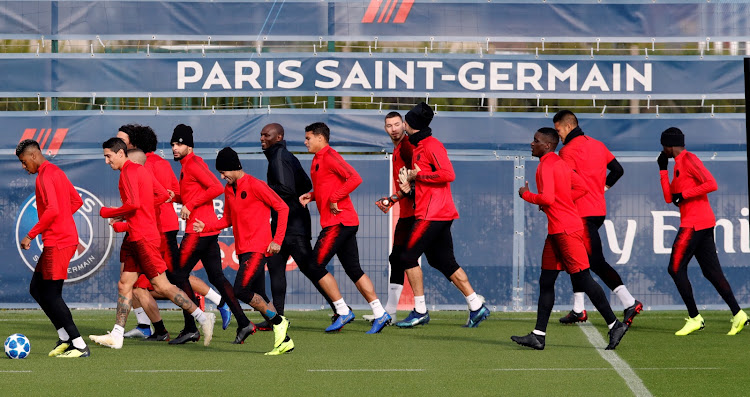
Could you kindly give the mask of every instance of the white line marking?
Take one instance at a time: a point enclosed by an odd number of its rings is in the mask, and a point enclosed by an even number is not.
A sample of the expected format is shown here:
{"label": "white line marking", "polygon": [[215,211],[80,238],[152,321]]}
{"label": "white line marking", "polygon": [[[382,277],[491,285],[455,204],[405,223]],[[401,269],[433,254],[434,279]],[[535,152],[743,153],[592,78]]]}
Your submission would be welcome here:
{"label": "white line marking", "polygon": [[590,343],[594,346],[601,357],[605,359],[624,380],[635,396],[652,397],[651,393],[645,386],[640,378],[635,373],[632,368],[613,351],[609,350],[604,350],[607,344],[599,332],[589,323],[579,324],[581,330],[587,337]]}
{"label": "white line marking", "polygon": [[224,372],[224,370],[126,370],[123,372],[136,373],[213,373]]}
{"label": "white line marking", "polygon": [[[610,367],[608,368],[503,368],[491,369],[497,371],[611,371],[616,369]],[[635,370],[720,370],[721,368],[690,367],[670,367],[660,368],[655,367],[651,368],[632,368]]]}
{"label": "white line marking", "polygon": [[30,370],[0,370],[0,373],[32,373],[32,371]]}
{"label": "white line marking", "polygon": [[424,369],[308,369],[307,372],[417,372],[424,371]]}

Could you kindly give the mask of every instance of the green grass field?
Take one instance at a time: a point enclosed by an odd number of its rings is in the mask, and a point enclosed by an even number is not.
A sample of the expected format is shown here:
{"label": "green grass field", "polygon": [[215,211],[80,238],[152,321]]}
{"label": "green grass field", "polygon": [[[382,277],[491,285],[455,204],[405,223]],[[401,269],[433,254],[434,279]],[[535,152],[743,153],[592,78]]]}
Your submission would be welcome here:
{"label": "green grass field", "polygon": [[[244,345],[233,345],[236,322],[223,332],[219,323],[211,347],[204,347],[201,342],[178,346],[127,339],[122,350],[114,350],[91,344],[91,358],[66,360],[46,357],[58,338],[41,310],[0,310],[0,337],[23,332],[32,342],[32,354],[25,360],[0,359],[0,396],[57,395],[160,396],[269,395],[490,395],[535,396],[548,394],[584,396],[633,395],[627,383],[600,353],[611,354],[591,344],[582,326],[562,326],[556,322],[561,313],[553,313],[544,352],[523,348],[510,341],[510,336],[527,334],[535,324],[535,313],[495,313],[477,329],[462,329],[466,312],[433,312],[429,326],[408,330],[388,327],[379,335],[365,335],[370,324],[360,318],[364,311],[356,311],[357,319],[335,335],[322,332],[329,322],[328,312],[287,312],[292,325],[289,332],[297,348],[291,353],[273,358],[262,354],[272,348],[272,332],[261,332],[249,337]],[[653,396],[746,395],[749,376],[750,328],[735,337],[728,336],[730,312],[703,312],[707,328],[684,338],[672,334],[684,324],[683,312],[643,312],[615,351]],[[115,316],[112,310],[74,310],[74,318],[84,338],[110,330]],[[164,311],[165,324],[175,336],[181,327],[182,315],[176,311]],[[606,328],[600,315],[592,314],[590,322],[606,340]],[[251,313],[251,319],[260,321],[258,313]],[[131,316],[127,330],[136,322]]]}

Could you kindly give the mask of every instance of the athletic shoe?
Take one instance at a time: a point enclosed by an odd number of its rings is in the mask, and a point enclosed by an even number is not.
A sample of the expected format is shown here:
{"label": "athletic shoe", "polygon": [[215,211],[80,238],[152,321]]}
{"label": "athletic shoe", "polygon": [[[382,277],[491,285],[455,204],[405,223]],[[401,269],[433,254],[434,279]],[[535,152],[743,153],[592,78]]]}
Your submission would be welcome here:
{"label": "athletic shoe", "polygon": [[152,331],[150,327],[146,328],[136,327],[131,330],[125,333],[124,336],[126,338],[146,338],[152,335]]}
{"label": "athletic shoe", "polygon": [[90,357],[90,350],[88,346],[83,349],[79,349],[71,345],[66,351],[61,354],[57,355],[57,358],[73,358],[86,357]]}
{"label": "athletic shoe", "polygon": [[637,299],[634,304],[624,310],[624,314],[623,321],[626,324],[630,327],[632,324],[633,318],[643,310],[643,305]]}
{"label": "athletic shoe", "polygon": [[188,342],[196,342],[200,340],[201,335],[199,331],[188,331],[182,330],[176,338],[169,341],[168,344],[173,345],[184,344]]}
{"label": "athletic shoe", "polygon": [[290,324],[288,320],[283,316],[279,315],[281,318],[281,324],[273,324],[274,340],[274,347],[278,347],[287,337],[287,331]]}
{"label": "athletic shoe", "polygon": [[429,311],[423,314],[418,313],[414,308],[405,319],[396,323],[396,326],[400,328],[411,328],[418,325],[426,325],[430,320]]}
{"label": "athletic shoe", "polygon": [[586,310],[581,313],[577,313],[572,310],[565,316],[560,318],[559,322],[563,324],[572,324],[580,322],[586,322],[588,318]]}
{"label": "athletic shoe", "polygon": [[243,328],[238,328],[236,334],[236,339],[231,343],[236,344],[243,344],[245,340],[248,336],[253,335],[256,331],[256,325],[250,322],[250,324]]}
{"label": "athletic shoe", "polygon": [[232,314],[231,310],[226,302],[224,304],[218,307],[222,320],[222,329],[225,330],[227,329],[230,323]]}
{"label": "athletic shoe", "polygon": [[148,337],[143,340],[147,341],[152,342],[157,342],[170,341],[170,334],[167,332],[163,334],[159,334],[155,333]]}
{"label": "athletic shoe", "polygon": [[374,321],[373,320],[372,326],[370,330],[365,333],[367,334],[375,334],[381,332],[383,328],[392,322],[390,315],[386,312],[380,317]]}
{"label": "athletic shoe", "polygon": [[202,324],[200,324],[204,339],[204,346],[209,346],[213,335],[214,325],[216,318],[215,314],[211,313],[205,313],[206,321]]}
{"label": "athletic shoe", "polygon": [[59,355],[66,351],[71,345],[69,341],[62,341],[59,338],[55,347],[52,351],[49,352],[48,356],[50,357],[54,357]]}
{"label": "athletic shoe", "polygon": [[294,344],[292,339],[287,336],[285,340],[278,346],[271,351],[263,354],[269,356],[274,356],[283,354],[288,352],[292,352],[294,349]]}
{"label": "athletic shoe", "polygon": [[735,335],[739,333],[744,327],[748,321],[748,317],[746,313],[741,309],[731,320],[732,324],[731,328],[727,335]]}
{"label": "athletic shoe", "polygon": [[118,338],[109,332],[105,335],[90,335],[89,338],[96,343],[103,346],[108,347],[115,349],[121,349],[123,345],[123,337]]}
{"label": "athletic shoe", "polygon": [[270,323],[266,320],[264,320],[264,321],[258,324],[256,324],[257,331],[272,331],[273,329],[273,324]]}
{"label": "athletic shoe", "polygon": [[[374,314],[371,314],[367,315],[363,315],[363,319],[371,323],[375,320],[376,320],[376,318]],[[396,318],[396,312],[389,312],[387,313],[391,316],[392,322],[392,323],[388,325],[393,325],[394,322],[395,324]]]}
{"label": "athletic shoe", "polygon": [[610,329],[608,333],[609,339],[609,343],[604,350],[614,350],[618,345],[625,334],[628,331],[629,327],[628,325],[623,323],[616,319],[616,322],[612,329]]}
{"label": "athletic shoe", "polygon": [[684,336],[698,330],[703,330],[705,326],[704,320],[699,313],[696,317],[692,318],[686,318],[686,323],[683,328],[677,331],[674,335],[680,336]]}
{"label": "athletic shoe", "polygon": [[[333,315],[331,317],[331,322],[332,324],[336,322],[336,320],[341,316],[336,312],[334,311]],[[349,306],[347,306],[350,312],[351,312],[354,310]]]}
{"label": "athletic shoe", "polygon": [[472,328],[478,327],[479,324],[490,316],[490,312],[488,308],[483,304],[478,310],[474,311],[470,311],[469,318],[466,324],[461,327]]}
{"label": "athletic shoe", "polygon": [[354,320],[355,316],[352,310],[350,309],[349,313],[345,315],[341,315],[336,318],[332,324],[325,329],[325,332],[331,332],[340,331],[343,327],[345,325]]}
{"label": "athletic shoe", "polygon": [[545,336],[535,334],[532,332],[525,336],[511,336],[511,340],[522,346],[530,347],[537,350],[543,350],[545,346]]}

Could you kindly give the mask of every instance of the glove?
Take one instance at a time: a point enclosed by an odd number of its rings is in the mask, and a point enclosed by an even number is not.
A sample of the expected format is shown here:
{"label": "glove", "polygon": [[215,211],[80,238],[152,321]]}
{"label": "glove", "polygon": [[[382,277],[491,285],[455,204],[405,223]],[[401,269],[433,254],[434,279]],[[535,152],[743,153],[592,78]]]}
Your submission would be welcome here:
{"label": "glove", "polygon": [[400,200],[400,197],[396,194],[393,195],[389,197],[383,197],[375,202],[376,206],[384,213],[387,213],[390,209],[396,202]]}
{"label": "glove", "polygon": [[673,204],[679,207],[684,200],[685,200],[682,194],[683,193],[675,193],[671,195],[673,200],[672,199]]}
{"label": "glove", "polygon": [[658,165],[660,170],[667,170],[668,168],[668,158],[666,154],[665,154],[663,150],[658,157],[657,160]]}

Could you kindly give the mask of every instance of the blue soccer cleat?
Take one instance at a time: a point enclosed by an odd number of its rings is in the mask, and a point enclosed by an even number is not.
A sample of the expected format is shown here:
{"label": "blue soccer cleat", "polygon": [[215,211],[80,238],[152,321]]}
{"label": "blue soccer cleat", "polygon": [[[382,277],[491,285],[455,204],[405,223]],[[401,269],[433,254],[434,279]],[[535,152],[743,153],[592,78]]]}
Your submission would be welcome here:
{"label": "blue soccer cleat", "polygon": [[222,320],[222,329],[225,330],[227,329],[230,323],[232,314],[231,310],[226,302],[224,304],[218,307]]}
{"label": "blue soccer cleat", "polygon": [[331,332],[340,331],[343,327],[345,325],[350,322],[354,320],[355,316],[351,309],[348,314],[344,315],[340,315],[332,324],[325,329],[325,332]]}
{"label": "blue soccer cleat", "polygon": [[383,328],[387,325],[391,323],[391,316],[386,312],[380,317],[374,320],[373,321],[372,326],[370,330],[365,333],[367,334],[375,334],[381,332]]}
{"label": "blue soccer cleat", "polygon": [[469,318],[466,324],[461,327],[474,328],[478,326],[481,322],[489,317],[490,313],[489,309],[484,305],[479,309],[475,311],[470,311]]}
{"label": "blue soccer cleat", "polygon": [[411,328],[418,325],[426,325],[430,320],[429,311],[423,314],[419,313],[415,310],[412,310],[407,317],[403,320],[396,323],[396,326],[400,328]]}

